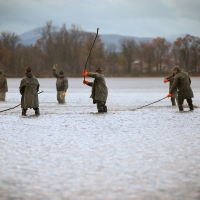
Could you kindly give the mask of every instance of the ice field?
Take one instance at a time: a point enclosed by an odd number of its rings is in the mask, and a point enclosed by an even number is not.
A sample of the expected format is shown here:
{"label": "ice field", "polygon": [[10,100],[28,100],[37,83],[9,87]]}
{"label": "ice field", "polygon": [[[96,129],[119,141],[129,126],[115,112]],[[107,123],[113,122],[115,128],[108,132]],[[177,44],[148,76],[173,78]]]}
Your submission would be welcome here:
{"label": "ice field", "polygon": [[[55,78],[44,78],[38,79],[41,85],[40,90],[45,92],[39,94],[40,110],[40,116],[36,117],[33,110],[29,109],[26,117],[22,117],[20,106],[14,109],[0,113],[0,200],[106,200],[200,200],[200,194],[200,77],[191,77],[194,95],[193,102],[196,108],[191,112],[185,103],[183,112],[179,112],[177,107],[172,107],[169,98],[138,110],[134,109],[158,100],[166,96],[168,92],[169,84],[163,82],[163,78],[106,78],[108,89],[108,98],[107,103],[108,113],[98,114],[96,107],[90,98],[91,88],[82,84],[82,78],[69,78],[69,87],[66,97],[66,104],[62,105],[58,104],[56,98]],[[21,79],[7,78],[9,90],[6,97],[6,102],[0,102],[0,111],[20,104],[19,84]],[[92,82],[92,77],[86,79]]]}

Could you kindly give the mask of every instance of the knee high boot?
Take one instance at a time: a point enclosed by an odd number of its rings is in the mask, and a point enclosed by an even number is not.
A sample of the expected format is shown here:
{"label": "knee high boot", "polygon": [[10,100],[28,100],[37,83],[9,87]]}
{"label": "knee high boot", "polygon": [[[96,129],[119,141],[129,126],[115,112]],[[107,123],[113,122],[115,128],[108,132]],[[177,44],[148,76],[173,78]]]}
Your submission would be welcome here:
{"label": "knee high boot", "polygon": [[97,105],[97,109],[99,113],[103,112],[103,103],[101,101],[97,100],[96,101]]}
{"label": "knee high boot", "polygon": [[190,110],[194,110],[193,104],[189,104],[189,106]]}
{"label": "knee high boot", "polygon": [[172,106],[175,106],[176,105],[175,98],[176,97],[171,97]]}
{"label": "knee high boot", "polygon": [[33,108],[35,112],[35,115],[40,115],[40,113],[39,108]]}
{"label": "knee high boot", "polygon": [[193,103],[192,104],[192,99],[187,99],[187,102],[189,106],[190,110],[194,110]]}
{"label": "knee high boot", "polygon": [[179,107],[179,111],[183,111],[183,105],[178,105]]}
{"label": "knee high boot", "polygon": [[26,116],[26,113],[27,109],[22,109],[22,116]]}
{"label": "knee high boot", "polygon": [[105,104],[103,107],[103,112],[107,112],[107,106]]}

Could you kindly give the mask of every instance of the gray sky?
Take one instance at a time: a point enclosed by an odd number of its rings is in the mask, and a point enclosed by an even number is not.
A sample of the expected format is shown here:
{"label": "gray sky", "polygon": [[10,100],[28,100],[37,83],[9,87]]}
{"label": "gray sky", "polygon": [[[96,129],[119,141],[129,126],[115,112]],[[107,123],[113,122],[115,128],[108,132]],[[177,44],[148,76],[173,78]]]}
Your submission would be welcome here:
{"label": "gray sky", "polygon": [[52,21],[53,25],[61,27],[65,23],[68,29],[73,24],[80,26],[82,30],[95,32],[99,26],[99,34],[117,34],[129,36],[144,37],[166,37],[175,35],[188,34],[196,36],[200,36],[200,14],[199,10],[200,6],[200,0],[0,0],[0,32],[5,31],[14,32],[17,34],[21,34],[36,28],[44,26],[47,21]]}

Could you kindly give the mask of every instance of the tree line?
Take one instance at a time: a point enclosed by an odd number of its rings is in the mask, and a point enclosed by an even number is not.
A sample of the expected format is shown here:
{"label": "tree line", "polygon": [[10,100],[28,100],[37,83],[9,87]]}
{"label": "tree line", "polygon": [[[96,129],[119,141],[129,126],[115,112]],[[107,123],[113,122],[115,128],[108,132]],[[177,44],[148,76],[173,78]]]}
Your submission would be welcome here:
{"label": "tree line", "polygon": [[[58,69],[64,71],[67,76],[82,76],[82,72],[91,47],[95,37],[95,33],[89,33],[81,30],[78,26],[74,25],[71,26],[70,30],[67,30],[65,23],[60,30],[56,32],[56,28],[50,20],[41,28],[37,28],[36,32],[40,33],[41,37],[34,45],[23,45],[20,41],[19,36],[14,33],[6,32],[1,32],[0,41],[0,69],[9,77],[20,77],[24,75],[24,71],[27,66],[30,66],[33,70],[34,75],[38,77],[52,77],[52,68],[54,64],[58,64]],[[161,37],[154,38],[153,41],[136,43],[133,39],[125,39],[120,42],[120,51],[117,50],[117,46],[114,44],[104,45],[99,35],[97,38],[88,61],[87,66],[87,71],[93,71],[98,67],[102,68],[104,72],[107,76],[133,76],[139,74],[155,74],[170,73],[173,66],[177,65],[186,71],[194,70],[200,68],[200,38],[188,34],[183,37],[179,37],[172,43]]]}

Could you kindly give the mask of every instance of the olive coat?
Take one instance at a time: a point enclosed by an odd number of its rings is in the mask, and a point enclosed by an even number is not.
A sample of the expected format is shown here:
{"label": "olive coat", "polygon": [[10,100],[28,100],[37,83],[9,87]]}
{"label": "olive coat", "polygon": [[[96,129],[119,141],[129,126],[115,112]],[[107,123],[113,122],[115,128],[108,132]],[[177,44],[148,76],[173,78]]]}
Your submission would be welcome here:
{"label": "olive coat", "polygon": [[188,73],[184,72],[181,71],[176,74],[174,78],[174,82],[170,90],[171,95],[175,90],[179,89],[178,90],[178,98],[181,99],[190,99],[194,97],[193,92],[190,85],[191,85],[191,80],[189,76],[188,77]]}
{"label": "olive coat", "polygon": [[92,93],[90,97],[94,100],[94,103],[96,103],[95,100],[102,101],[102,102],[106,102],[107,100],[108,93],[108,89],[106,85],[105,79],[103,74],[98,73],[88,72],[88,76],[94,78],[94,82],[89,82],[89,84],[88,85],[92,87]]}
{"label": "olive coat", "polygon": [[21,99],[21,108],[25,109],[30,108],[38,108],[39,106],[38,94],[39,88],[39,83],[36,77],[32,76],[31,78],[24,76],[26,77],[22,78],[19,89],[22,96]]}

